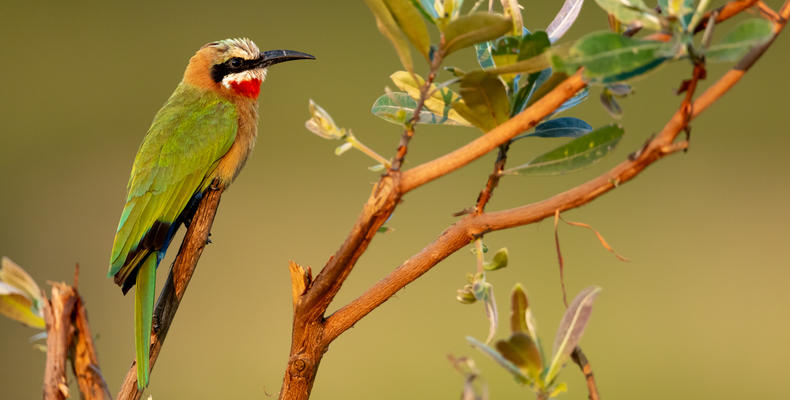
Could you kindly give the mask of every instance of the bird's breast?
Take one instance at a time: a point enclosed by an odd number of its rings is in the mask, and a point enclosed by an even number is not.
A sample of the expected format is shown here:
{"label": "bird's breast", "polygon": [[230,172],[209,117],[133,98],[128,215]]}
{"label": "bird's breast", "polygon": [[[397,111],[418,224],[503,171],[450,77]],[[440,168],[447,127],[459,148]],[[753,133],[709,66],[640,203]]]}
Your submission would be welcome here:
{"label": "bird's breast", "polygon": [[257,105],[257,101],[248,101],[241,104],[237,103],[239,116],[238,117],[238,128],[235,139],[229,150],[219,161],[216,168],[209,181],[215,179],[219,179],[222,185],[226,187],[231,183],[239,173],[243,167],[254,146],[257,135],[257,122],[258,118]]}

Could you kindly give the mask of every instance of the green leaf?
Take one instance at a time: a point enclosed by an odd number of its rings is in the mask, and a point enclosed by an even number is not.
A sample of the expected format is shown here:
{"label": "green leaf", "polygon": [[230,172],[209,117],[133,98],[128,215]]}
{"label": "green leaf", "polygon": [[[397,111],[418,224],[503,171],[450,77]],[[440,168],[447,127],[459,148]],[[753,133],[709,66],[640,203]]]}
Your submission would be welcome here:
{"label": "green leaf", "polygon": [[643,74],[657,67],[673,56],[674,45],[670,43],[632,39],[613,32],[601,31],[584,36],[570,49],[567,56],[563,57],[554,54],[552,60],[556,69],[569,73],[573,73],[580,67],[585,67],[584,75],[592,83],[608,83],[626,80]]}
{"label": "green leaf", "polygon": [[466,117],[463,113],[472,112],[473,118],[469,121],[484,131],[488,131],[509,119],[510,106],[505,87],[497,75],[483,71],[475,71],[465,75],[461,78],[459,91],[467,109],[461,110],[454,105],[454,109]]}
{"label": "green leaf", "polygon": [[642,0],[595,0],[599,6],[609,13],[614,15],[616,19],[627,25],[637,22],[641,23],[643,27],[652,30],[661,30],[660,20],[654,15],[650,11],[646,5]]}
{"label": "green leaf", "polygon": [[553,350],[553,358],[550,366],[545,378],[546,382],[552,382],[569,358],[571,354],[579,342],[590,317],[592,309],[592,303],[600,292],[601,288],[597,286],[592,286],[585,289],[578,294],[566,311],[561,322],[556,335]]}
{"label": "green leaf", "polygon": [[529,332],[529,328],[527,324],[526,313],[529,307],[528,299],[525,292],[520,284],[516,284],[511,293],[511,315],[510,319],[511,325],[511,333],[522,332]]}
{"label": "green leaf", "polygon": [[380,32],[391,41],[402,64],[409,71],[413,71],[413,62],[406,38],[393,17],[384,0],[364,0],[374,15]]}
{"label": "green leaf", "polygon": [[587,87],[583,88],[572,97],[566,101],[552,113],[552,115],[566,110],[570,108],[574,107],[584,101],[588,98],[589,90]]}
{"label": "green leaf", "polygon": [[521,37],[513,36],[505,36],[493,41],[492,54],[495,64],[501,66],[511,64],[517,60],[519,55],[519,50],[521,43]]}
{"label": "green leaf", "polygon": [[504,171],[503,173],[515,175],[521,174],[525,175],[530,174],[551,175],[562,174],[588,166],[599,160],[613,149],[619,141],[624,133],[622,127],[615,125],[608,125],[571,141],[566,144],[554,149],[535,158],[527,163]]}
{"label": "green leaf", "polygon": [[529,382],[529,378],[515,365],[511,362],[503,357],[499,352],[474,338],[469,336],[465,338],[472,346],[487,355],[513,375],[517,382],[524,384]]}
{"label": "green leaf", "polygon": [[525,35],[522,37],[518,52],[518,60],[520,61],[532,58],[541,54],[552,45],[547,33],[543,31],[537,31],[530,34]]}
{"label": "green leaf", "polygon": [[[425,107],[432,112],[436,114],[454,121],[460,125],[471,126],[474,125],[460,114],[456,109],[466,110],[465,104],[459,95],[447,87],[438,88],[434,85],[431,85],[428,92],[430,95],[425,101]],[[413,75],[405,71],[397,71],[390,76],[392,80],[397,87],[405,92],[416,101],[420,98],[420,89],[425,83],[422,77],[418,75]],[[472,115],[468,112],[467,115]]]}
{"label": "green leaf", "polygon": [[[524,360],[523,369],[526,373],[529,376],[535,380],[539,379],[543,371],[543,361],[541,357],[541,352],[536,341],[534,340],[528,335],[524,333],[513,333],[509,339],[509,345],[517,353],[519,358]],[[515,364],[519,366],[523,365]]]}
{"label": "green leaf", "polygon": [[398,25],[418,51],[429,61],[430,43],[430,39],[426,25],[418,10],[410,0],[385,0],[387,6]]}
{"label": "green leaf", "polygon": [[508,252],[507,248],[500,248],[495,254],[492,260],[484,263],[483,267],[485,270],[492,271],[504,268],[508,265]]}
{"label": "green leaf", "polygon": [[[381,95],[374,103],[370,111],[378,117],[386,121],[400,125],[405,125],[412,117],[417,104],[407,93],[401,92],[393,92],[395,93]],[[471,126],[467,121],[450,119],[448,115],[440,115],[424,108],[420,113],[417,123],[422,124],[443,124],[450,125]]]}
{"label": "green leaf", "polygon": [[751,49],[767,42],[773,35],[773,25],[771,22],[761,18],[757,18],[744,21],[738,25],[730,32],[718,43],[709,47],[705,54],[707,61],[718,62],[736,61],[742,57]]}
{"label": "green leaf", "polygon": [[586,134],[593,130],[589,124],[582,120],[571,117],[562,117],[543,122],[535,127],[534,132],[514,138],[514,140],[524,137],[542,137],[546,138],[567,137],[577,138]]}
{"label": "green leaf", "polygon": [[476,52],[476,56],[478,63],[482,69],[494,68],[495,66],[494,60],[492,55],[493,47],[490,41],[485,42],[476,44],[475,47]]}
{"label": "green leaf", "polygon": [[534,92],[539,81],[545,81],[551,74],[551,69],[547,68],[540,72],[532,73],[527,76],[527,81],[525,85],[521,87],[513,98],[512,103],[511,117],[523,111],[526,107]]}
{"label": "green leaf", "polygon": [[442,31],[444,38],[442,49],[445,55],[473,45],[477,43],[488,41],[499,37],[509,32],[512,27],[512,23],[510,19],[500,15],[481,12],[461,16],[449,23]]}
{"label": "green leaf", "polygon": [[608,91],[602,91],[600,96],[600,100],[606,111],[614,118],[618,119],[622,117],[623,113],[622,109],[619,104],[614,97],[613,94]]}

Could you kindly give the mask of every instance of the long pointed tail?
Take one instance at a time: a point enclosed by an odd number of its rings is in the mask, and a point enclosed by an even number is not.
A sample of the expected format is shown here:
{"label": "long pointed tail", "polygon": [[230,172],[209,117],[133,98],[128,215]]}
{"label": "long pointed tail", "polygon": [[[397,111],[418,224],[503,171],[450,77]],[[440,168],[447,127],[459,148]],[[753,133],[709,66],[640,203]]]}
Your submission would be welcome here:
{"label": "long pointed tail", "polygon": [[156,252],[152,252],[140,266],[136,280],[135,297],[135,339],[137,374],[138,388],[142,390],[143,388],[147,387],[149,379],[149,368],[150,346],[155,290],[156,276],[156,269],[158,261]]}

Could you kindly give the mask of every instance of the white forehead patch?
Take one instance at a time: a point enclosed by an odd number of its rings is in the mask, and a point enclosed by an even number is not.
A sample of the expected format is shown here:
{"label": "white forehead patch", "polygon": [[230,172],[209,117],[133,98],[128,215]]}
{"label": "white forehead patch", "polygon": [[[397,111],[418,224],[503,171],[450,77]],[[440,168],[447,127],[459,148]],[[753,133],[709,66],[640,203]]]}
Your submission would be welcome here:
{"label": "white forehead patch", "polygon": [[256,44],[247,38],[237,38],[233,39],[226,39],[218,42],[225,47],[224,51],[228,53],[229,57],[240,57],[246,59],[257,59],[260,55],[260,51]]}
{"label": "white forehead patch", "polygon": [[222,85],[227,89],[231,89],[233,83],[239,83],[244,81],[257,80],[263,82],[266,76],[266,69],[255,68],[257,69],[248,70],[241,72],[237,73],[229,74],[223,77],[222,81]]}

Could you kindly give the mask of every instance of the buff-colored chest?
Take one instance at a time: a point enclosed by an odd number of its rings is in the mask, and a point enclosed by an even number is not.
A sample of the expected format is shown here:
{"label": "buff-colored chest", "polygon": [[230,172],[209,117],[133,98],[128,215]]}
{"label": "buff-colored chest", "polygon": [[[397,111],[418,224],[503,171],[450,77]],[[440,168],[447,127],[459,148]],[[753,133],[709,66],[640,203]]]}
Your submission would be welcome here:
{"label": "buff-colored chest", "polygon": [[230,185],[243,167],[254,146],[257,135],[257,122],[258,116],[257,105],[257,101],[248,100],[236,101],[238,112],[238,128],[235,140],[226,154],[220,158],[216,168],[211,175],[210,180],[217,178],[225,188]]}

